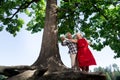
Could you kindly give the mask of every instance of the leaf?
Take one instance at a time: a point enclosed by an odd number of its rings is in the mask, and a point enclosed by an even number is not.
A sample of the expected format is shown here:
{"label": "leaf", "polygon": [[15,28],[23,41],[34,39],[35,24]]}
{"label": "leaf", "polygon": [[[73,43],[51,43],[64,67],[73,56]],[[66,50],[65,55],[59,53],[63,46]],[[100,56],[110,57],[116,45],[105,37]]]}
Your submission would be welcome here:
{"label": "leaf", "polygon": [[25,13],[28,15],[30,15],[30,11],[27,9],[25,9]]}
{"label": "leaf", "polygon": [[0,31],[4,30],[3,29],[3,26],[0,26]]}

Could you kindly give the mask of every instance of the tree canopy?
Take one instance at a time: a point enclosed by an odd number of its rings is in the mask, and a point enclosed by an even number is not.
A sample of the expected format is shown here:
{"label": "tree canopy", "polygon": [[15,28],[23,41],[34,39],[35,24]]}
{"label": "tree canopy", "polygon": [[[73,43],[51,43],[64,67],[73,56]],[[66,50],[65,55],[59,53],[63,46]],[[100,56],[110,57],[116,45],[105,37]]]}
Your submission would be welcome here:
{"label": "tree canopy", "polygon": [[27,30],[32,30],[32,33],[40,31],[44,24],[45,10],[45,4],[44,0],[1,0],[0,3],[0,21],[1,21],[0,23],[1,27],[0,25],[0,30],[1,32],[3,28],[6,27],[6,31],[10,32],[12,34],[15,36],[17,33],[18,32],[19,32],[22,27],[24,23],[24,20],[18,16],[23,13],[24,13],[30,17],[32,17],[31,21],[27,24],[28,28],[27,26]]}
{"label": "tree canopy", "polygon": [[[110,46],[111,49],[116,53],[115,57],[120,57],[120,22],[119,24],[120,18],[120,1],[118,0],[61,0],[60,4],[58,7],[58,26],[59,34],[64,34],[69,31],[69,32],[73,33],[80,32],[89,40],[91,41],[92,45],[91,45],[94,49],[99,50],[100,50],[106,46]],[[24,20],[18,16],[20,15],[18,14],[24,13],[30,17],[32,17],[32,18],[28,24],[26,29],[32,32],[33,33],[35,33],[39,31],[43,28],[45,16],[45,9],[46,1],[44,0],[1,0],[0,3],[0,30],[1,32],[4,28],[9,32],[15,36],[20,30],[22,27],[24,23]]]}

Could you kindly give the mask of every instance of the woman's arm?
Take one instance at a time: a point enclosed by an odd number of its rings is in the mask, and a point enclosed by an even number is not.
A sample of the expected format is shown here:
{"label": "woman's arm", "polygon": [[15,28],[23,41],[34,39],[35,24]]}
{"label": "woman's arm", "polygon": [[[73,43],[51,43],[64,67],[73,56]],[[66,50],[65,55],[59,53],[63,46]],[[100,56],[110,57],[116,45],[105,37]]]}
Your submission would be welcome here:
{"label": "woman's arm", "polygon": [[88,45],[91,45],[91,41],[90,43],[87,39],[85,39]]}
{"label": "woman's arm", "polygon": [[68,39],[72,42],[77,43],[77,39]]}

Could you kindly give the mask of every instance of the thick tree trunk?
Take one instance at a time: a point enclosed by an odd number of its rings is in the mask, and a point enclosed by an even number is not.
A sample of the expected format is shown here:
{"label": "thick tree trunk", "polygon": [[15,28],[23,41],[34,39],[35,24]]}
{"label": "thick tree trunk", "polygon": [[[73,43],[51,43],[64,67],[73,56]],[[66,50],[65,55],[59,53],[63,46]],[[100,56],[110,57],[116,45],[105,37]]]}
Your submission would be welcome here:
{"label": "thick tree trunk", "polygon": [[34,66],[40,66],[42,65],[44,67],[48,67],[50,70],[50,68],[54,69],[54,70],[59,68],[63,66],[63,64],[60,57],[58,45],[58,35],[57,20],[57,0],[47,0],[46,13],[45,23],[43,36],[41,50],[40,54],[37,60],[33,65]]}

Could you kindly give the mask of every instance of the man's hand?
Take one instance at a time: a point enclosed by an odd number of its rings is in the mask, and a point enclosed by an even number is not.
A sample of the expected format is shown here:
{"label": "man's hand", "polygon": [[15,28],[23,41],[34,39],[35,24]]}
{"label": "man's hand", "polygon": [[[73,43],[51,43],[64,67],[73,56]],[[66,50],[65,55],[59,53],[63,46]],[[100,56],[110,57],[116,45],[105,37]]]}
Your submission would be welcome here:
{"label": "man's hand", "polygon": [[65,39],[65,37],[63,36],[61,36],[61,40],[64,41]]}

